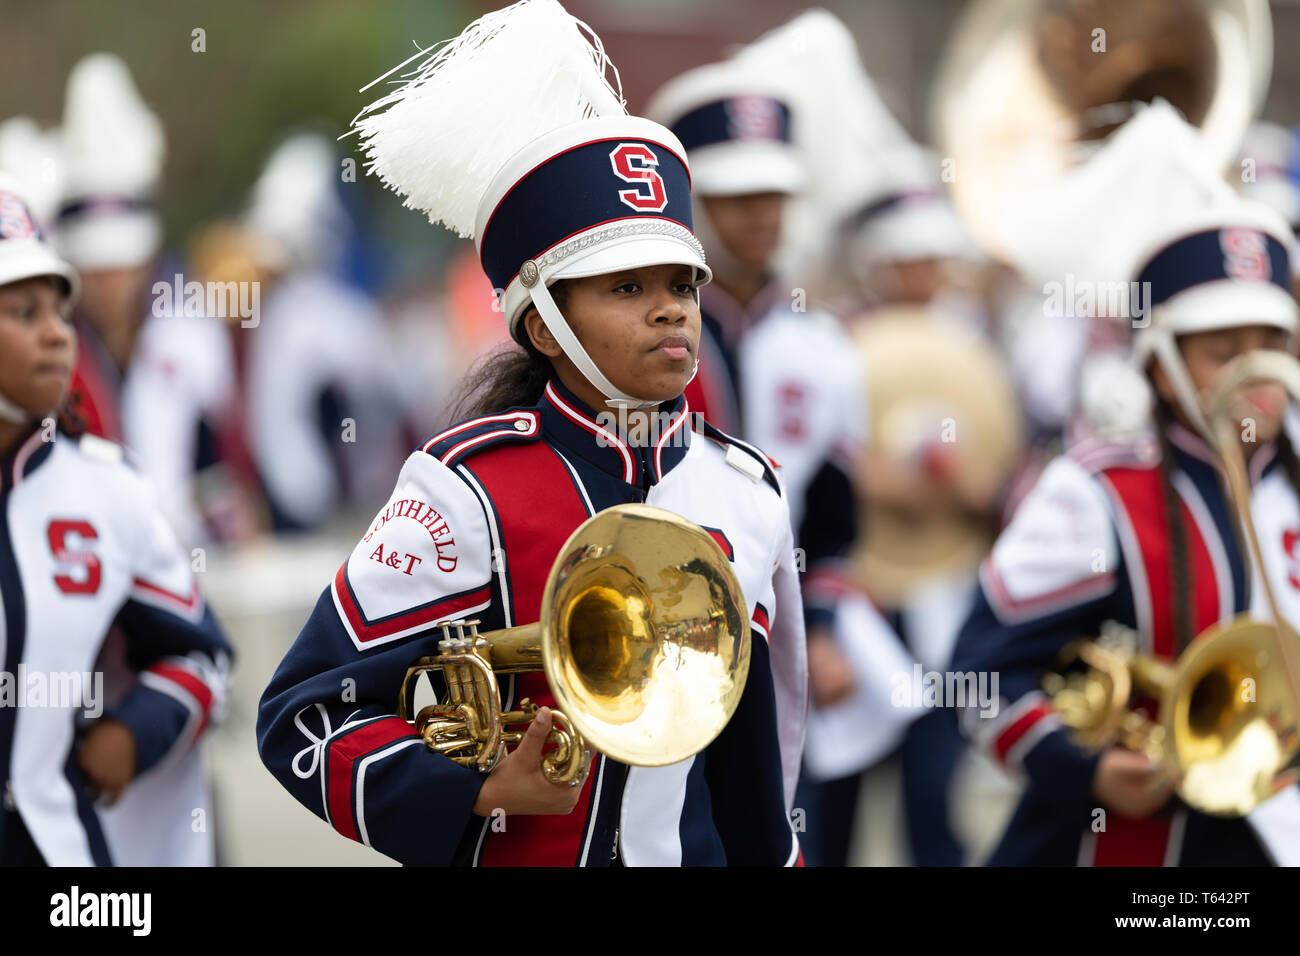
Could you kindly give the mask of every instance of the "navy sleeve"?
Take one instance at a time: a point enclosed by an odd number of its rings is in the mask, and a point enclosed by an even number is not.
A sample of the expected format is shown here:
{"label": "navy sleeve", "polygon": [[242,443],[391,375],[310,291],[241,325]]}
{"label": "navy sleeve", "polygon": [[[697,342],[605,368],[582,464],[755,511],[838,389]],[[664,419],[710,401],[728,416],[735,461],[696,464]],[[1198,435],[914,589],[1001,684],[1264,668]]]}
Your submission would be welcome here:
{"label": "navy sleeve", "polygon": [[705,751],[705,777],[709,787],[714,821],[730,866],[786,866],[794,864],[798,849],[785,808],[781,755],[778,742],[777,711],[767,640],[759,635],[752,646],[750,667],[740,705],[723,731]]}
{"label": "navy sleeve", "polygon": [[394,715],[404,672],[418,657],[434,653],[437,633],[362,653],[357,652],[344,629],[327,589],[264,693],[259,706],[257,728],[259,752],[266,767],[293,796],[344,835],[406,864],[448,866],[475,818],[472,809],[485,776],[428,750],[410,724]]}

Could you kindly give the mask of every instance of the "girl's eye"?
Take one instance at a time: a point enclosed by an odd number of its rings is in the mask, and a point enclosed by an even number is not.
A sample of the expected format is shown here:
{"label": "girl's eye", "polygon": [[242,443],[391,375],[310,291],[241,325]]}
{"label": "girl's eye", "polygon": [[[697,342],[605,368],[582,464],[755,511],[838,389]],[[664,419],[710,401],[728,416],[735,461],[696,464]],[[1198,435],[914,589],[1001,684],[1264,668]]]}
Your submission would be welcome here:
{"label": "girl's eye", "polygon": [[694,288],[693,283],[689,282],[682,282],[675,285],[675,290],[681,294],[688,295],[693,294]]}
{"label": "girl's eye", "polygon": [[633,293],[639,290],[639,284],[632,282],[628,282],[616,287],[613,291],[617,293]]}

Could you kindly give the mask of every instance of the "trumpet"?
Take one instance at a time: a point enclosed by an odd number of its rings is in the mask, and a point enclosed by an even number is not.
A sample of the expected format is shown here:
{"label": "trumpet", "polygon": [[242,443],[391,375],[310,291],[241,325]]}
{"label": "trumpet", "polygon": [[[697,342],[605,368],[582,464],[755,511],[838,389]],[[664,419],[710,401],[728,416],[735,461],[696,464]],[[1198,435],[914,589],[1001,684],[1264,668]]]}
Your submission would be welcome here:
{"label": "trumpet", "polygon": [[[738,705],[748,673],[751,649],[743,593],[731,564],[705,530],[671,512],[637,503],[612,507],[587,519],[571,534],[554,561],[543,592],[540,617],[537,623],[480,633],[474,620],[442,622],[438,653],[418,659],[406,672],[399,694],[398,715],[414,724],[428,748],[465,766],[489,772],[524,735],[515,726],[529,723],[539,708],[526,698],[515,710],[503,711],[498,676],[543,670],[557,704],[541,771],[552,783],[580,786],[585,780],[594,748],[623,764],[658,767],[682,761],[704,749],[724,729]],[[445,698],[410,717],[416,681],[430,672],[442,674],[446,687]]]}
{"label": "trumpet", "polygon": [[[1100,640],[1075,642],[1062,651],[1062,671],[1044,676],[1043,685],[1062,721],[1079,745],[1094,751],[1115,743],[1151,756],[1188,806],[1214,816],[1242,817],[1261,802],[1300,779],[1300,636],[1286,623],[1266,575],[1258,575],[1273,620],[1267,622],[1244,615],[1209,628],[1196,637],[1173,664],[1135,651],[1136,634],[1113,625],[1104,629]],[[1253,381],[1270,380],[1282,383],[1293,397],[1300,397],[1300,364],[1281,351],[1257,351],[1240,356],[1226,367],[1205,408],[1208,427],[1226,471],[1229,489],[1256,568],[1265,568],[1250,507],[1250,487],[1231,410],[1239,387]],[[1148,696],[1156,705],[1155,720],[1128,708],[1136,696]]]}

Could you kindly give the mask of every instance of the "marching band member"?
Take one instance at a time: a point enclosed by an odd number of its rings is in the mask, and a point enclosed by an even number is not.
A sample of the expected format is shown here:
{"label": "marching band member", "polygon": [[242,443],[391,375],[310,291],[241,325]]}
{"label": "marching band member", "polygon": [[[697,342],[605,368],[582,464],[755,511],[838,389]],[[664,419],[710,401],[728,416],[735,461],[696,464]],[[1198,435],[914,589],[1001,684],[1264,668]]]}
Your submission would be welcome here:
{"label": "marching band member", "polygon": [[[1223,466],[1209,445],[1202,402],[1222,365],[1247,349],[1293,349],[1298,310],[1288,288],[1287,229],[1270,209],[1237,197],[1204,158],[1197,134],[1166,103],[1156,103],[1121,128],[1041,211],[1041,223],[1057,240],[1044,244],[1045,230],[1023,236],[1026,249],[1038,246],[1040,270],[1133,281],[1152,308],[1135,311],[1134,359],[1147,375],[1155,401],[1148,434],[1081,444],[1052,462],[1022,503],[981,571],[981,590],[956,646],[951,669],[1000,674],[1002,705],[995,718],[963,720],[973,740],[1028,785],[991,863],[995,865],[1247,865],[1281,861],[1296,851],[1295,821],[1280,843],[1261,821],[1297,798],[1294,786],[1244,819],[1209,816],[1172,797],[1170,782],[1157,782],[1149,756],[1114,745],[1092,754],[1077,746],[1038,684],[1066,643],[1113,620],[1139,632],[1139,649],[1172,660],[1209,627],[1247,610],[1268,618],[1222,477]],[[1287,403],[1281,386],[1268,384],[1244,391],[1256,414],[1240,435],[1253,487],[1253,513],[1269,574],[1291,624],[1300,623],[1294,568],[1295,527],[1300,518],[1294,436],[1284,422]],[[1068,237],[1059,235],[1061,222],[1072,223]]]}
{"label": "marching band member", "polygon": [[[4,808],[0,831],[0,864],[9,865],[211,864],[211,827],[191,814],[203,798],[189,789],[173,795],[186,801],[183,818],[169,813],[168,795],[156,793],[158,780],[177,781],[172,769],[186,764],[205,728],[220,715],[230,650],[197,589],[188,558],[157,508],[148,482],[125,463],[121,447],[92,436],[77,437],[56,426],[56,414],[66,396],[76,350],[76,335],[67,317],[77,293],[78,277],[46,244],[15,183],[0,179],[0,619],[4,659],[0,685],[0,766],[4,781]],[[113,635],[119,635],[133,680],[109,702],[102,657]],[[139,816],[131,809],[143,791],[159,797]],[[130,817],[108,820],[125,806]]]}
{"label": "marching band member", "polygon": [[[400,408],[390,385],[396,365],[383,316],[370,298],[337,274],[350,221],[337,193],[339,163],[332,144],[320,134],[301,132],[289,137],[274,150],[255,186],[244,224],[250,236],[254,260],[264,280],[259,324],[234,336],[236,354],[243,357],[246,435],[278,530],[317,528],[342,505],[363,501],[367,510],[384,495],[391,477],[385,467],[406,444],[400,440]],[[355,425],[356,453],[341,453],[340,435],[347,418]]]}
{"label": "marching band member", "polygon": [[113,54],[97,53],[78,61],[68,78],[62,129],[62,200],[53,236],[60,251],[82,276],[83,294],[77,308],[79,354],[72,386],[72,406],[92,434],[127,444],[157,489],[163,509],[184,544],[201,544],[214,536],[196,499],[196,474],[219,455],[204,440],[220,433],[224,415],[233,402],[234,370],[229,342],[219,317],[177,314],[174,303],[182,297],[173,275],[163,276],[166,294],[156,294],[155,272],[164,232],[157,204],[165,145],[160,121],[140,97],[126,64]]}
{"label": "marching band member", "polygon": [[[432,219],[473,238],[517,348],[500,354],[473,381],[474,416],[433,437],[407,459],[391,499],[339,571],[263,695],[258,718],[259,750],[268,768],[296,798],[343,834],[406,863],[584,865],[795,864],[800,853],[789,815],[803,740],[804,639],[787,504],[771,465],[759,451],[693,418],[683,393],[699,358],[701,322],[696,290],[711,275],[691,226],[690,176],[680,141],[657,123],[626,115],[598,39],[552,0],[524,0],[482,18],[415,68],[410,81],[366,110],[357,122],[375,173]],[[594,512],[625,502],[644,502],[674,511],[710,529],[740,577],[755,640],[748,679],[739,708],[721,735],[696,757],[663,768],[627,767],[599,754],[581,788],[550,784],[537,765],[552,718],[544,705],[519,746],[487,776],[427,750],[411,725],[393,715],[406,667],[436,646],[436,622],[473,616],[492,629],[537,620],[547,571],[572,530]],[[503,706],[554,700],[543,675],[501,678]]]}
{"label": "marching band member", "polygon": [[738,354],[746,335],[771,312],[790,308],[790,294],[773,273],[787,198],[803,186],[806,175],[792,141],[790,108],[779,85],[755,68],[730,61],[695,68],[669,82],[651,98],[646,115],[670,129],[686,149],[691,163],[696,226],[714,269],[714,281],[700,291],[703,322],[700,369],[686,393],[694,409],[730,432],[745,433],[744,381],[748,373]]}

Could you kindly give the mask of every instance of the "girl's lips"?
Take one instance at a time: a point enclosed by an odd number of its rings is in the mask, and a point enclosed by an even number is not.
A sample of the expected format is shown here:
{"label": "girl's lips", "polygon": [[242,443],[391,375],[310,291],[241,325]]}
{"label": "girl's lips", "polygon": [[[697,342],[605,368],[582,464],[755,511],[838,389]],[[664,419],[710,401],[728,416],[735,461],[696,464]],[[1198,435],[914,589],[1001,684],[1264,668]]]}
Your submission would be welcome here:
{"label": "girl's lips", "polygon": [[686,359],[690,357],[689,341],[683,337],[678,336],[664,339],[653,350],[663,353],[669,358],[677,360]]}

